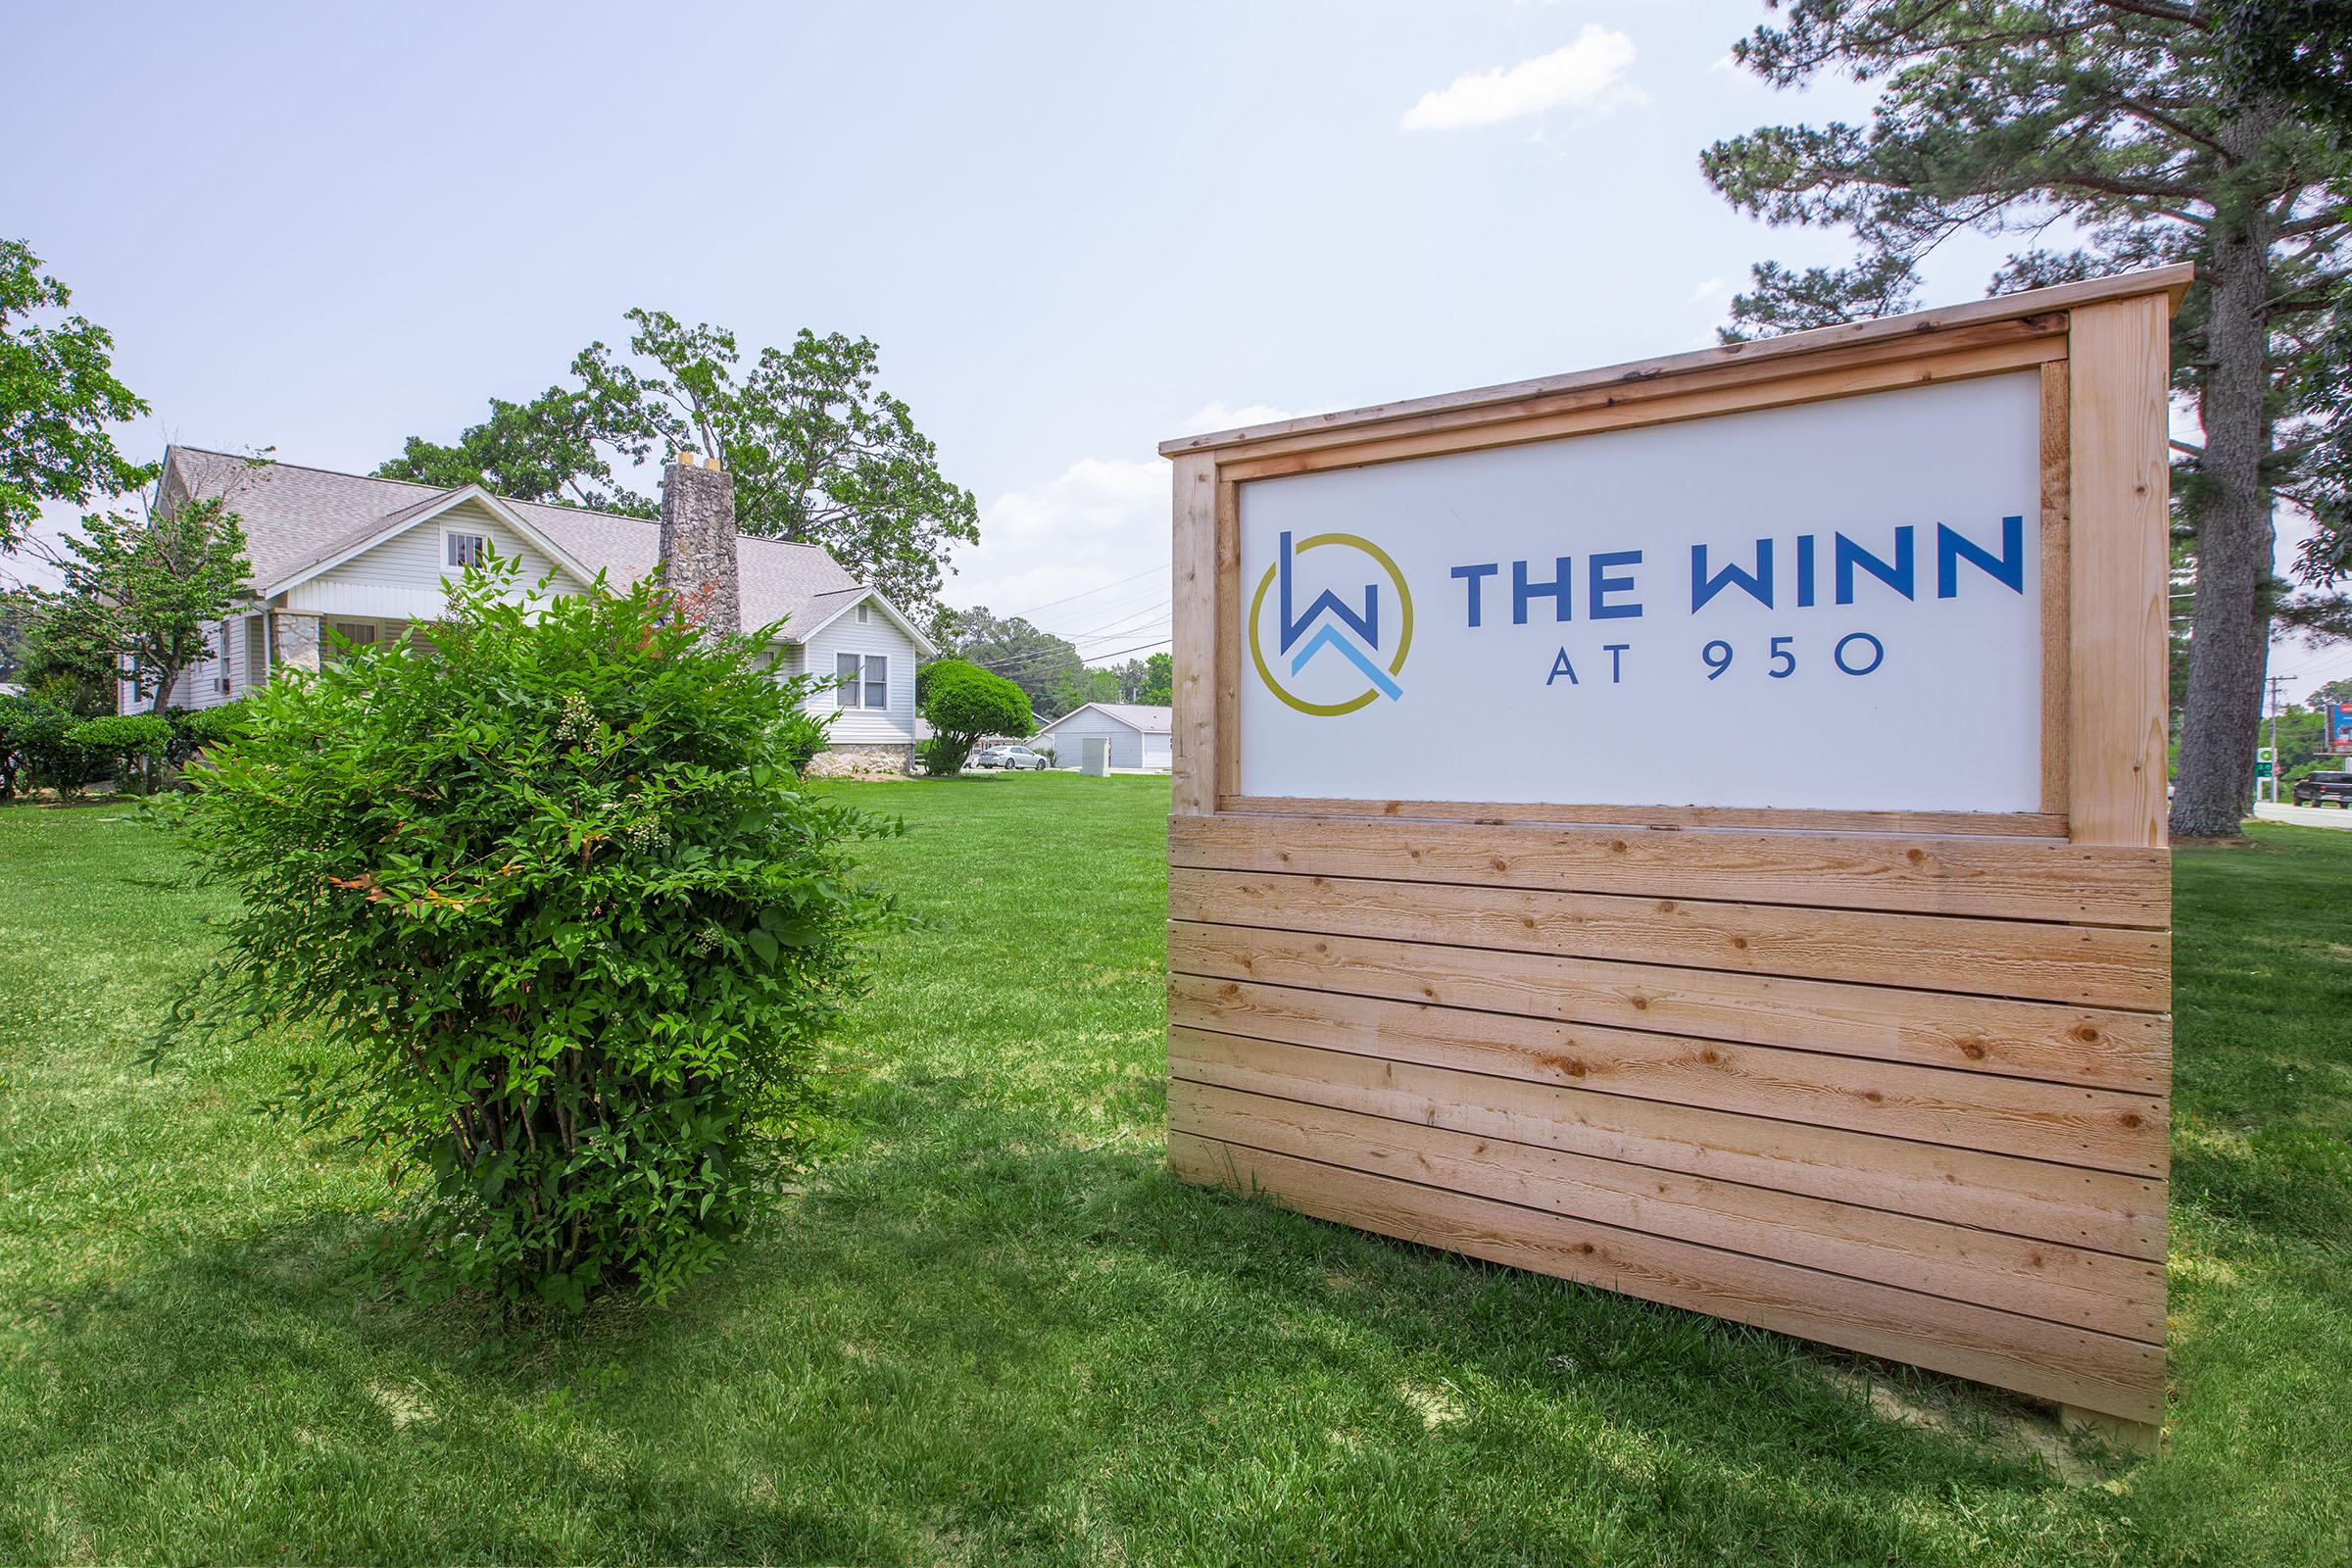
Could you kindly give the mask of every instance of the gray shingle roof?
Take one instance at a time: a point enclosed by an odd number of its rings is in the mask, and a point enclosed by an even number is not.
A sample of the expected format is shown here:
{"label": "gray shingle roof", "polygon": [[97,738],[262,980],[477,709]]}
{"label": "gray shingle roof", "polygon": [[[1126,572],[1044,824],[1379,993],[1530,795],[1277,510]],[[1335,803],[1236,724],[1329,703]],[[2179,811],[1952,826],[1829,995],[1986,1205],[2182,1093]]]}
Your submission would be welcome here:
{"label": "gray shingle roof", "polygon": [[[276,463],[251,467],[241,456],[173,445],[167,451],[167,497],[224,495],[245,528],[256,592],[332,558],[427,510],[454,491],[427,485]],[[749,628],[788,618],[788,631],[802,635],[868,591],[818,546],[746,537],[739,541],[742,615]],[[530,525],[591,571],[602,570],[616,584],[632,583],[653,571],[658,560],[659,525],[650,520],[500,497]]]}
{"label": "gray shingle roof", "polygon": [[[1106,714],[1144,734],[1172,733],[1172,709],[1164,707],[1100,702],[1081,705]],[[1053,722],[1058,724],[1061,718]]]}

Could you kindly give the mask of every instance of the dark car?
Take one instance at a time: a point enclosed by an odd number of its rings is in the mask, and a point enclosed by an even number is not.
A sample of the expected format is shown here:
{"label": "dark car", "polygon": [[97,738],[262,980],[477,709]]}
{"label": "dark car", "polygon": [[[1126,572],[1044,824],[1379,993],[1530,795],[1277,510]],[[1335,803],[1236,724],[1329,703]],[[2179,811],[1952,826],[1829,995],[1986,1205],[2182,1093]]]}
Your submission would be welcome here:
{"label": "dark car", "polygon": [[2292,804],[2299,806],[2319,806],[2331,803],[2342,808],[2352,808],[2352,772],[2311,773],[2295,783],[2292,792]]}

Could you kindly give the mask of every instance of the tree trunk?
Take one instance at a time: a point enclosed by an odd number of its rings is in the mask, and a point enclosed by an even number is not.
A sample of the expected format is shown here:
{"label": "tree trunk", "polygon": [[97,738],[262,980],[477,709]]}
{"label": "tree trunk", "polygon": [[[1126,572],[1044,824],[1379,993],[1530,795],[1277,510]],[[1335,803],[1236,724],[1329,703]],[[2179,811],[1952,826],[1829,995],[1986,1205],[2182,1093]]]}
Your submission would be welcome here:
{"label": "tree trunk", "polygon": [[150,713],[157,716],[166,716],[170,697],[181,672],[178,667],[165,670],[150,707]]}
{"label": "tree trunk", "polygon": [[[2272,500],[2261,471],[2271,444],[2269,319],[2270,267],[2268,221],[2258,202],[2243,215],[2217,221],[2209,276],[2208,363],[2198,398],[2205,438],[2194,507],[2196,579],[2180,765],[2169,828],[2175,837],[2227,837],[2238,833],[2252,801],[2269,625],[2263,602],[2274,550]],[[2242,119],[2224,135],[2256,144],[2276,121],[2256,113]]]}

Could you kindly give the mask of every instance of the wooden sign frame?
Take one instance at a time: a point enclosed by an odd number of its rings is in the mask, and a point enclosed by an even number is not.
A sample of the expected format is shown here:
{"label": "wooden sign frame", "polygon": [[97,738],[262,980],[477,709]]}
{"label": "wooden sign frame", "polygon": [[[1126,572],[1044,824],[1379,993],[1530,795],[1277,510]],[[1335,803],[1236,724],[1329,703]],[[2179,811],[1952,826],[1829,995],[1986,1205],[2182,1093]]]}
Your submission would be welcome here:
{"label": "wooden sign frame", "polygon": [[[1263,1192],[1305,1213],[1960,1375],[2052,1400],[2144,1445],[2162,1421],[2170,1063],[2170,863],[2165,847],[2169,317],[2191,276],[2181,266],[1547,379],[1174,440],[1174,790],[1170,836],[1170,1164],[1184,1178]],[[2039,810],[1970,813],[1265,798],[1240,792],[1240,487],[1251,481],[2030,370],[2041,383],[2042,759]]]}

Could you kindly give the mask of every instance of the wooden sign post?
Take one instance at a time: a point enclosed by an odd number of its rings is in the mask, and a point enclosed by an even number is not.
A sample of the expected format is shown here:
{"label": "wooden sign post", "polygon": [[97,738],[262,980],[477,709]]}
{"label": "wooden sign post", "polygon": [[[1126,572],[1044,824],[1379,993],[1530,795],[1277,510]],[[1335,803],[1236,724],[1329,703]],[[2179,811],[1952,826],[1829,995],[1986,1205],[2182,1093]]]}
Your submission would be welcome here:
{"label": "wooden sign post", "polygon": [[1589,372],[1174,441],[1175,810],[1170,825],[1170,1163],[1185,1178],[1262,1192],[1304,1213],[1986,1382],[2054,1401],[2146,1444],[2163,1418],[2171,891],[2165,843],[2168,318],[2190,274],[2179,267]]}

